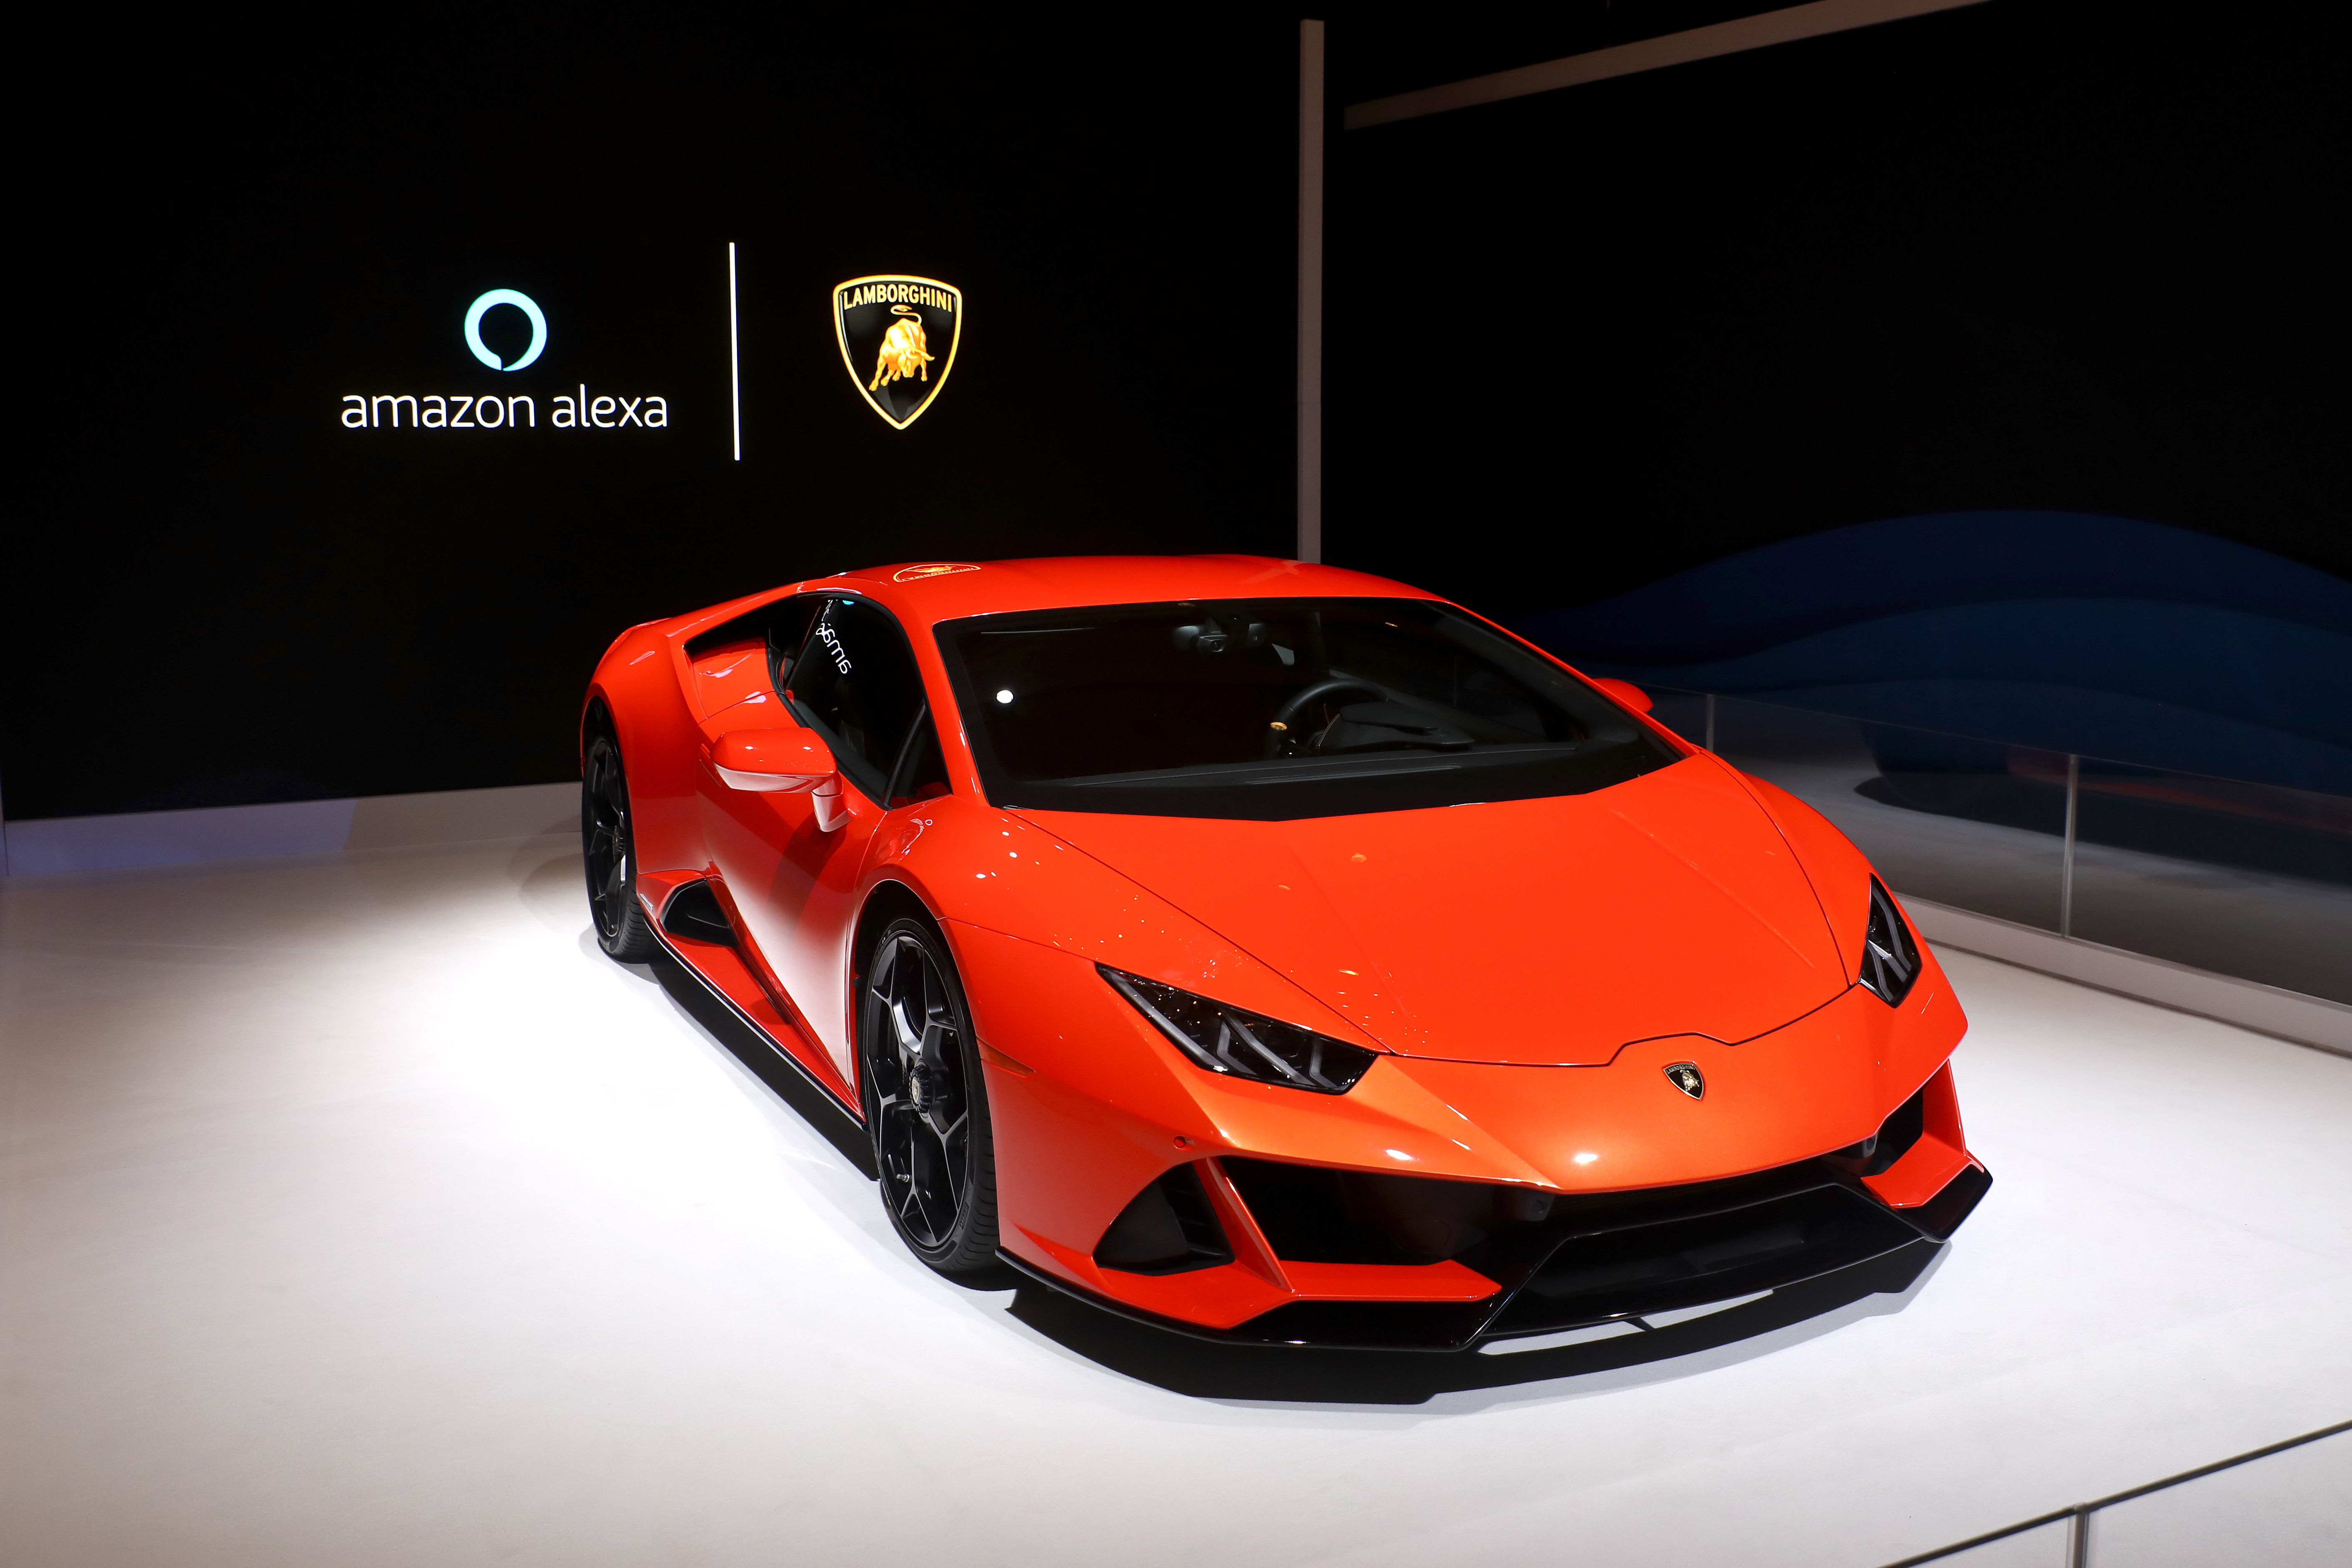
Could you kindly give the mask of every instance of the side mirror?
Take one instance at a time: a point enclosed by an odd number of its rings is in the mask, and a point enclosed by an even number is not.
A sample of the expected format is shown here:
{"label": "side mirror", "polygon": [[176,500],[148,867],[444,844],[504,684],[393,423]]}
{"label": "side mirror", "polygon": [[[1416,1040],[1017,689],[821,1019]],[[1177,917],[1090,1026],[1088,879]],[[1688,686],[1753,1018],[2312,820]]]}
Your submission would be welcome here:
{"label": "side mirror", "polygon": [[1593,685],[1606,694],[1634,711],[1645,714],[1652,712],[1653,702],[1650,696],[1635,685],[1619,679],[1601,677],[1589,677]]}
{"label": "side mirror", "polygon": [[730,788],[742,792],[811,794],[820,831],[831,831],[845,821],[848,815],[841,779],[830,749],[815,733],[803,727],[737,730],[724,734],[710,747],[709,760],[716,774]]}

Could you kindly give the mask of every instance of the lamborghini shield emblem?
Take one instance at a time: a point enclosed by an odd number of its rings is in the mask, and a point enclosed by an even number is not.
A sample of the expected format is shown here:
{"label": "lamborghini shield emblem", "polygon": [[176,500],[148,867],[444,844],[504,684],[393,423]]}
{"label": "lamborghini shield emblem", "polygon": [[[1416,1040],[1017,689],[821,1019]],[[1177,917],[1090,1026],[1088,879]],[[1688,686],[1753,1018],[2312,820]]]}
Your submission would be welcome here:
{"label": "lamborghini shield emblem", "polygon": [[854,278],[836,287],[833,298],[836,331],[845,368],[865,401],[895,429],[906,429],[929,408],[944,386],[955,359],[964,311],[964,300],[959,288],[936,280],[910,276],[881,275]]}
{"label": "lamborghini shield emblem", "polygon": [[1702,1072],[1696,1063],[1689,1061],[1681,1061],[1666,1065],[1663,1071],[1676,1088],[1694,1100],[1703,1100],[1705,1093],[1705,1082]]}

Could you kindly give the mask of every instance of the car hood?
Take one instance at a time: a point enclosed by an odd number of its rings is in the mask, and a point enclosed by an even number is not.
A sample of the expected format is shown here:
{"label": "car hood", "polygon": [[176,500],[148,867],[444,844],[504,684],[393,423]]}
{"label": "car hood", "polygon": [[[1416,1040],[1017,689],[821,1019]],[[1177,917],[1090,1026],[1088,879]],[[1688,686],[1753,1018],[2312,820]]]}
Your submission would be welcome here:
{"label": "car hood", "polygon": [[1028,810],[1019,814],[1156,894],[1405,1055],[1506,1064],[1573,1065],[1608,1062],[1626,1042],[1684,1034],[1734,1043],[1763,1034],[1832,1000],[1850,982],[1815,893],[1784,838],[1727,768],[1704,756],[1584,795],[1358,816],[1272,822]]}

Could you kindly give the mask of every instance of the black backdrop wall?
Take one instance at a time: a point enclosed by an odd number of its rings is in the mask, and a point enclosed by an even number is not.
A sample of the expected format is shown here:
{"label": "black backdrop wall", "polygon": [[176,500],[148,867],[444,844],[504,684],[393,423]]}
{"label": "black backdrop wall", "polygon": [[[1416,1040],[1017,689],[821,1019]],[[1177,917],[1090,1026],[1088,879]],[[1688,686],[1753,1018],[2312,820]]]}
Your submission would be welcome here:
{"label": "black backdrop wall", "polygon": [[[1026,21],[901,7],[842,20],[715,11],[617,27],[572,16],[427,28],[379,21],[123,29],[34,49],[31,392],[5,600],[15,656],[0,667],[0,782],[12,818],[552,780],[570,775],[572,714],[593,658],[622,625],[851,562],[1105,549],[1290,551],[1296,13],[1252,8]],[[2352,792],[2352,504],[2340,193],[2347,185],[2338,13],[2011,0],[1360,132],[1337,131],[1342,103],[1769,8],[1747,0],[1571,0],[1534,14],[1333,8],[1326,555],[1448,591],[1597,669],[2084,751]],[[969,324],[948,390],[910,431],[887,430],[849,385],[827,316],[833,283],[884,271],[931,275],[966,290]],[[491,391],[535,397],[540,426],[488,432],[343,429],[344,396]],[[478,364],[458,331],[465,303],[499,286],[530,293],[551,324],[544,357],[511,375]],[[665,397],[665,430],[554,431],[554,395]],[[744,461],[729,455],[725,246],[740,245]],[[484,330],[509,356],[519,317],[498,311]]]}
{"label": "black backdrop wall", "polygon": [[[2352,186],[2337,66],[2352,38],[2340,8],[1993,3],[1344,134],[1335,162],[1327,388],[1328,557],[1445,591],[1598,670],[2095,756],[2352,794],[2352,423],[2342,193]],[[1342,94],[1354,99],[1423,85],[1404,31],[1334,26]],[[1454,50],[1484,69],[1514,63],[1491,26]],[[1596,7],[1569,8],[1557,27],[1597,29]]]}
{"label": "black backdrop wall", "polygon": [[[1097,550],[1289,552],[1293,525],[1296,23],[1289,15],[1196,13],[1176,29],[1098,14],[1081,26],[897,6],[833,15],[761,8],[610,29],[575,14],[426,28],[373,13],[299,24],[149,23],[32,51],[49,69],[38,157],[39,434],[10,531],[7,611],[15,652],[0,678],[0,784],[13,819],[552,780],[571,776],[578,695],[598,653],[625,625],[852,563]],[[911,429],[893,432],[859,401],[835,343],[829,291],[850,277],[902,271],[962,287],[968,319],[949,386]],[[537,425],[490,431],[343,428],[345,394],[530,394]],[[529,294],[550,324],[542,358],[512,374],[479,364],[461,339],[467,303],[496,287]],[[667,429],[553,430],[551,399],[585,384],[589,394],[666,398]],[[730,452],[727,243],[739,244],[744,460]],[[485,319],[490,348],[511,360],[530,335],[517,310]]]}
{"label": "black backdrop wall", "polygon": [[[2330,7],[2284,7],[2220,16],[2208,7],[1995,0],[1990,4],[1345,134],[1338,149],[1330,322],[1335,534],[1359,561],[1411,567],[1495,610],[1538,609],[1609,595],[1729,551],[1796,533],[1899,515],[1985,506],[2064,507],[2141,516],[2240,539],[2352,575],[2352,481],[2342,199],[2352,168],[2335,69],[2352,32]],[[1355,98],[1416,86],[1391,25],[1334,33],[1343,90]],[[1431,552],[1432,521],[1469,512],[1493,548]]]}

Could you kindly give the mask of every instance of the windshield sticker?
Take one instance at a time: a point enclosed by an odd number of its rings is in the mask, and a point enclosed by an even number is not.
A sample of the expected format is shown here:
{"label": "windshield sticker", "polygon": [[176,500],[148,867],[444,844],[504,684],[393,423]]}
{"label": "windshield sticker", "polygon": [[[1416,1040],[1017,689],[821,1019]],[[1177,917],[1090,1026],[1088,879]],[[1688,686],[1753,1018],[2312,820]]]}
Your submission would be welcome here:
{"label": "windshield sticker", "polygon": [[850,658],[842,645],[834,626],[827,622],[820,624],[817,630],[818,638],[824,643],[839,673],[845,676],[851,672],[853,665]]}

